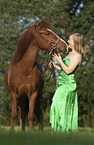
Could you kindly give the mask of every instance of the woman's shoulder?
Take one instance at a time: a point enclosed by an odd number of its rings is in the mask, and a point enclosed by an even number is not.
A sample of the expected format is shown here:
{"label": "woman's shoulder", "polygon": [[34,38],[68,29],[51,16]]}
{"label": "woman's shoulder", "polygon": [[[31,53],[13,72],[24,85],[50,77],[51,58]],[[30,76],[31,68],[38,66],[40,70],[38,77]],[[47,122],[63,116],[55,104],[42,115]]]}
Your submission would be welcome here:
{"label": "woman's shoulder", "polygon": [[76,52],[72,55],[70,56],[77,57],[81,57],[83,55],[77,52]]}
{"label": "woman's shoulder", "polygon": [[80,53],[76,52],[73,54],[70,53],[70,59],[77,59],[82,57],[82,55]]}
{"label": "woman's shoulder", "polygon": [[82,56],[82,54],[78,53],[76,53],[75,57],[81,58]]}
{"label": "woman's shoulder", "polygon": [[72,57],[72,61],[78,62],[80,64],[82,60],[82,54],[78,53],[77,53]]}

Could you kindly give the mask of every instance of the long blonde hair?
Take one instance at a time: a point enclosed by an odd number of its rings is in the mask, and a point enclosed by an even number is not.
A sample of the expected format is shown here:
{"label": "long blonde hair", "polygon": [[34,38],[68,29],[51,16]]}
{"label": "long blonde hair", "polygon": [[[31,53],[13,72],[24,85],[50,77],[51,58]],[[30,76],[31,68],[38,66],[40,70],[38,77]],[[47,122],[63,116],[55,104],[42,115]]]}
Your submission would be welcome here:
{"label": "long blonde hair", "polygon": [[84,43],[83,36],[79,33],[75,33],[71,35],[73,39],[74,43],[74,48],[76,52],[80,53],[80,54],[84,52]]}

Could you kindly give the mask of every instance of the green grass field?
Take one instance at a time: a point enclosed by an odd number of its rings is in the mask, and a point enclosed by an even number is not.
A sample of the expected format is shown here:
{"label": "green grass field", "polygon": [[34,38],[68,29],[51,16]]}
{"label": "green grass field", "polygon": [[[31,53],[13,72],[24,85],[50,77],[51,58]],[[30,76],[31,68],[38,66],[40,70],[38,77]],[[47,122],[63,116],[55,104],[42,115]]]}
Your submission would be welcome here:
{"label": "green grass field", "polygon": [[50,127],[44,127],[44,130],[40,132],[40,130],[39,132],[36,126],[31,132],[29,132],[27,127],[25,132],[20,131],[20,129],[19,127],[15,127],[15,130],[12,132],[9,131],[9,128],[11,127],[7,127],[1,126],[0,129],[0,145],[94,145],[94,129],[83,129],[79,128],[78,132],[70,133],[53,133],[53,132]]}

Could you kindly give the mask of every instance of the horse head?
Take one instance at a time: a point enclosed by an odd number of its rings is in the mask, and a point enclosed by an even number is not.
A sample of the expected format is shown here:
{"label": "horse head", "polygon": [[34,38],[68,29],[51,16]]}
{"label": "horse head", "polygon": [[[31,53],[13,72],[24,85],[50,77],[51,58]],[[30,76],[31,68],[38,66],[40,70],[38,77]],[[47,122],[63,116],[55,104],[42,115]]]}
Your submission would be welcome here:
{"label": "horse head", "polygon": [[49,22],[44,20],[42,20],[37,24],[39,25],[35,25],[36,35],[36,42],[39,48],[42,49],[50,51],[50,55],[53,51],[56,53],[61,53],[65,54],[67,50],[68,45],[67,44],[65,41],[58,36],[51,30],[49,29],[50,27]]}

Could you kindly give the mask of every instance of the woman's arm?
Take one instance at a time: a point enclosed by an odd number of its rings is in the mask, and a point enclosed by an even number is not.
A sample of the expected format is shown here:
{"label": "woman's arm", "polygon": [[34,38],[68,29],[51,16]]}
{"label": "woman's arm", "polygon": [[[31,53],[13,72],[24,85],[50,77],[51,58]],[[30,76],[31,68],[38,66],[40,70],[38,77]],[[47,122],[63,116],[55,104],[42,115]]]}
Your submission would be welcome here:
{"label": "woman's arm", "polygon": [[74,71],[76,67],[81,61],[81,55],[79,54],[75,54],[70,60],[70,62],[68,66],[65,65],[62,60],[60,55],[58,53],[58,57],[55,53],[53,56],[53,58],[58,62],[59,62],[63,70],[68,74],[69,74]]}
{"label": "woman's arm", "polygon": [[52,61],[51,60],[49,64],[50,68],[52,68],[52,64],[56,69],[61,70],[61,69],[62,68],[57,65]]}

